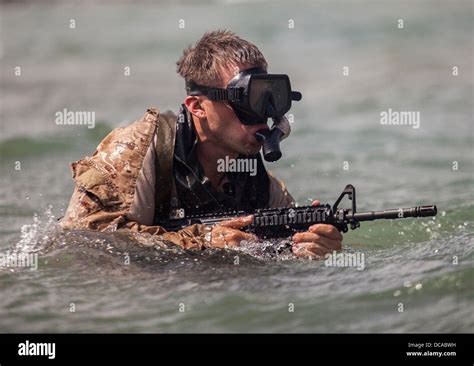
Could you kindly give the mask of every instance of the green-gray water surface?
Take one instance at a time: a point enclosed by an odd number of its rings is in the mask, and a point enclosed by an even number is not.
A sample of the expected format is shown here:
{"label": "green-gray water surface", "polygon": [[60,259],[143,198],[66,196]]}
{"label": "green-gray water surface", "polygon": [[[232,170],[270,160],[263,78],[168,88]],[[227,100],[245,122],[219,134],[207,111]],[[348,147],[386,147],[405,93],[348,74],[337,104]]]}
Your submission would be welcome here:
{"label": "green-gray water surface", "polygon": [[[1,133],[0,250],[39,253],[38,270],[0,267],[0,332],[470,332],[474,331],[473,180],[473,6],[471,1],[435,2],[344,1],[292,2],[201,1],[197,4],[171,1],[159,4],[109,3],[60,4],[55,2],[0,5],[1,19]],[[314,198],[331,204],[348,182],[357,188],[360,211],[437,203],[439,214],[434,218],[363,223],[360,229],[344,235],[344,251],[364,254],[364,269],[327,267],[323,261],[297,260],[293,258],[267,259],[251,248],[186,253],[171,247],[161,247],[152,239],[124,233],[62,232],[54,222],[63,214],[73,188],[68,164],[91,152],[108,131],[140,117],[149,105],[176,111],[184,97],[184,82],[175,74],[175,63],[185,46],[195,41],[205,30],[228,28],[259,46],[267,58],[271,72],[290,74],[293,88],[302,92],[304,98],[291,109],[294,118],[292,135],[282,144],[284,158],[266,166],[285,182],[300,204],[307,204]],[[96,111],[96,127],[55,125],[55,112],[64,110]],[[380,125],[380,112],[389,110],[420,111],[421,127]],[[397,28],[397,19],[404,19],[404,29]],[[349,75],[343,76],[343,66],[349,66]],[[130,265],[124,265],[125,253],[130,257]],[[124,76],[124,67],[130,67],[130,76]],[[19,65],[22,75],[14,75]]]}

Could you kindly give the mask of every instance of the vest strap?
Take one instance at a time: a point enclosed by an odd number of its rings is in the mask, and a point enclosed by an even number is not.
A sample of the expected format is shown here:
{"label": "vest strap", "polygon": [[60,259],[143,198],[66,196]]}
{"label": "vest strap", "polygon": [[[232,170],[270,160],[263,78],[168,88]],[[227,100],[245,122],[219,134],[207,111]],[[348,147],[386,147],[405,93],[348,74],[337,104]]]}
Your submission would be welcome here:
{"label": "vest strap", "polygon": [[176,117],[170,110],[160,114],[156,129],[157,138],[155,162],[155,217],[159,217],[168,218],[170,207],[170,199],[174,183],[173,172],[173,160],[176,132]]}

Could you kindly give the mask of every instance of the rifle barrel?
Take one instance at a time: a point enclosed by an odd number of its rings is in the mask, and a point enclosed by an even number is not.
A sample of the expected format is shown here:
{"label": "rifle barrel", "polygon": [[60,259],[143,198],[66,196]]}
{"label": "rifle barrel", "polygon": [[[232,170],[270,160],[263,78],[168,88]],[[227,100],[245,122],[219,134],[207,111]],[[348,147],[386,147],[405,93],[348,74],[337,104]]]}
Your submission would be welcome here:
{"label": "rifle barrel", "polygon": [[424,217],[435,216],[437,213],[437,208],[434,204],[429,206],[420,206],[408,208],[393,209],[380,211],[356,212],[354,215],[354,219],[357,221],[370,221],[380,219],[394,219],[412,217]]}

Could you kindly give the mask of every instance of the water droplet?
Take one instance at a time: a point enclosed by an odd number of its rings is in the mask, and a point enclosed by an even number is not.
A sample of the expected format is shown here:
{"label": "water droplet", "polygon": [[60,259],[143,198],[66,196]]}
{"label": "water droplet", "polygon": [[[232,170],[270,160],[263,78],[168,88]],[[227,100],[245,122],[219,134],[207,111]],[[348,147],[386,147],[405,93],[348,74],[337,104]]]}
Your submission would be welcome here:
{"label": "water droplet", "polygon": [[25,200],[29,200],[31,198],[29,196],[25,196]]}
{"label": "water droplet", "polygon": [[416,284],[415,288],[416,290],[420,290],[422,288],[422,284],[421,283],[417,283],[419,284]]}

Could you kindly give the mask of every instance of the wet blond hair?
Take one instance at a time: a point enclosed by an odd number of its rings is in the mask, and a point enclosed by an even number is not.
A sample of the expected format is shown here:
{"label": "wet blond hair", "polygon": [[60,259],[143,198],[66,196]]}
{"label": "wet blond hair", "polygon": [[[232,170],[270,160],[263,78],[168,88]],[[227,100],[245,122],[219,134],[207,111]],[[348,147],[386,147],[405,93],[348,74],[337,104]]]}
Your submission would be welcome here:
{"label": "wet blond hair", "polygon": [[190,46],[184,50],[180,59],[176,62],[177,68],[177,73],[182,76],[185,80],[191,80],[198,84],[208,86],[216,87],[222,82],[221,77],[221,69],[230,69],[242,64],[252,65],[267,70],[267,63],[263,55],[255,45],[235,35],[234,33],[227,30],[216,30],[218,31],[207,32],[198,40],[194,46]]}

